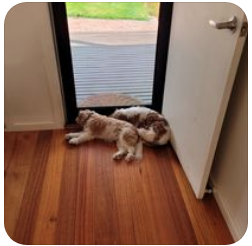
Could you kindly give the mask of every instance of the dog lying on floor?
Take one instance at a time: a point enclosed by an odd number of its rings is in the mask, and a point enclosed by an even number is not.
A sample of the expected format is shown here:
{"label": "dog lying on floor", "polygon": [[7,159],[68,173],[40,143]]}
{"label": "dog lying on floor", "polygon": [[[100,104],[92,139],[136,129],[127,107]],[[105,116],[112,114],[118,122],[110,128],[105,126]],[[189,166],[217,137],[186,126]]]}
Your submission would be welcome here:
{"label": "dog lying on floor", "polygon": [[155,111],[148,108],[139,106],[132,107],[123,109],[117,109],[110,117],[117,119],[123,120],[129,122],[135,126],[138,130],[138,134],[142,139],[145,144],[150,145],[165,145],[170,139],[171,131],[168,123],[164,116]]}
{"label": "dog lying on floor", "polygon": [[83,126],[83,130],[82,132],[66,134],[65,139],[69,140],[69,144],[78,145],[84,142],[93,140],[94,139],[101,139],[107,141],[115,141],[117,144],[118,151],[113,155],[113,159],[121,159],[125,157],[125,161],[129,162],[135,159],[142,159],[142,142],[139,136],[136,128],[130,123],[116,119],[101,115],[93,111],[89,110],[80,111],[76,121],[79,125]]}

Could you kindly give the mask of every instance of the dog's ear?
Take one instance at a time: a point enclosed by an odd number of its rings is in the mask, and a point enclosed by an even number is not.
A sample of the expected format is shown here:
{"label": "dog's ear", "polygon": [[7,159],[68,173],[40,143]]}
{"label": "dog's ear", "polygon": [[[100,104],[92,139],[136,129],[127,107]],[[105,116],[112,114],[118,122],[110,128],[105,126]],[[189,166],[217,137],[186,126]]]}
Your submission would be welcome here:
{"label": "dog's ear", "polygon": [[152,113],[148,113],[146,117],[145,123],[149,128],[152,124],[156,124],[158,121],[159,123],[157,124],[160,124],[160,122],[163,126],[167,126],[169,125],[167,121],[163,116],[158,113],[154,112],[150,112]]}
{"label": "dog's ear", "polygon": [[157,113],[153,112],[149,113],[148,113],[145,120],[145,124],[148,126],[151,126],[153,122],[160,120],[159,119],[159,117]]}
{"label": "dog's ear", "polygon": [[82,110],[84,111],[80,111],[78,117],[77,116],[76,121],[79,125],[83,126],[86,122],[88,119],[93,113],[91,110]]}

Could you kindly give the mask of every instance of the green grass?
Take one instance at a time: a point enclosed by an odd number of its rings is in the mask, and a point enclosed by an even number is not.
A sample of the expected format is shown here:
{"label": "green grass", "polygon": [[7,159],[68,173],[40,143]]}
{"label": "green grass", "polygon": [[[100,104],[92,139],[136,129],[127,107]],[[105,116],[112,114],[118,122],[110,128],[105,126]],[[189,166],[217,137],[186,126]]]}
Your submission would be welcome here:
{"label": "green grass", "polygon": [[119,19],[142,20],[149,20],[152,15],[157,15],[158,9],[158,3],[153,3],[151,4],[140,2],[86,2],[66,2],[67,11],[67,15],[73,17],[95,18],[100,19]]}

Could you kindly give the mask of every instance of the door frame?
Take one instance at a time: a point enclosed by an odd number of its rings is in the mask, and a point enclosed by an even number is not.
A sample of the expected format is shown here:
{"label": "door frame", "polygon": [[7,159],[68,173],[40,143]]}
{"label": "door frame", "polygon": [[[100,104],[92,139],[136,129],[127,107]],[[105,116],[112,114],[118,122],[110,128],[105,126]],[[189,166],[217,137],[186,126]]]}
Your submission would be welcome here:
{"label": "door frame", "polygon": [[[86,109],[84,108],[77,108],[75,92],[73,68],[69,35],[66,7],[64,2],[51,2],[49,5],[55,38],[55,43],[59,66],[59,72],[61,73],[63,97],[65,102],[66,118],[66,123],[70,124],[74,123],[79,109]],[[152,105],[142,105],[153,109],[159,112],[162,111],[163,100],[165,81],[170,35],[172,16],[173,3],[164,2],[160,2],[159,21],[157,36],[156,51],[156,56],[154,70],[153,86],[152,101]],[[92,109],[102,114],[108,115],[114,111],[119,106],[112,106],[110,107],[92,107]]]}

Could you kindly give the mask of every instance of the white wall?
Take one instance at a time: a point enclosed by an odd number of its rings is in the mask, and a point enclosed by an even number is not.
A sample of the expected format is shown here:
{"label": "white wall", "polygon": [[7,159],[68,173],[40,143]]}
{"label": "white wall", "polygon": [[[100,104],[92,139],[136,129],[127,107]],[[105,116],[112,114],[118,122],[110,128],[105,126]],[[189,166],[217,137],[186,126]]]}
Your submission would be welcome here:
{"label": "white wall", "polygon": [[243,236],[247,228],[248,214],[248,49],[246,44],[244,48],[237,75],[232,94],[219,141],[211,174],[211,180],[214,186],[214,193],[217,201],[229,226],[231,232],[235,239],[238,240]]}
{"label": "white wall", "polygon": [[64,125],[64,116],[60,85],[60,80],[58,76],[54,47],[52,31],[50,20],[48,5],[47,3],[21,3],[10,9],[5,19],[4,42],[5,80],[4,82],[5,88],[4,92],[5,96],[5,126],[7,131],[18,130],[49,129],[62,128]]}

